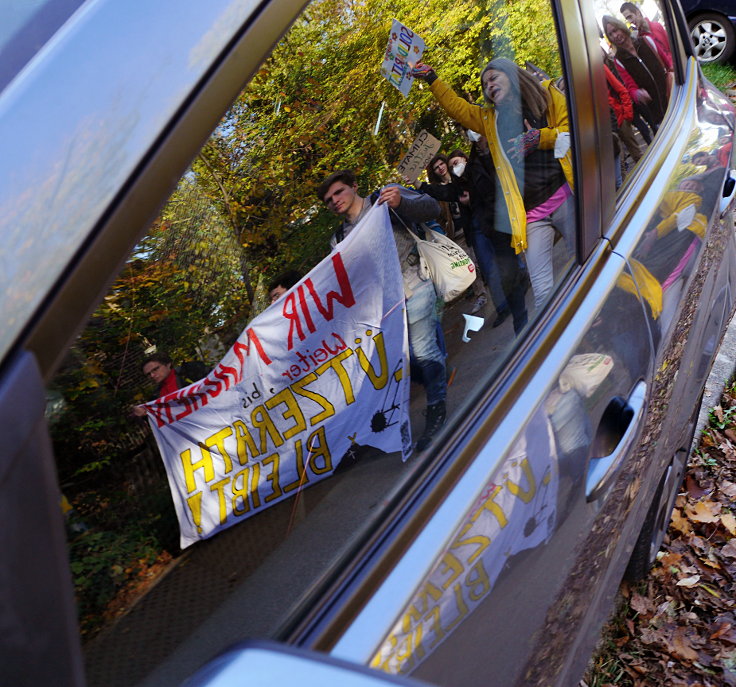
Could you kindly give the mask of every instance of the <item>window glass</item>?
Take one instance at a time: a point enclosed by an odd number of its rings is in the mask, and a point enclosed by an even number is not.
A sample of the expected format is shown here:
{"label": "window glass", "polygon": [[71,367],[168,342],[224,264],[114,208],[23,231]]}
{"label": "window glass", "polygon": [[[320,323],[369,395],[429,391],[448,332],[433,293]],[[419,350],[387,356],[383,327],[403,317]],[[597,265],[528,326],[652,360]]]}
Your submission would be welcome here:
{"label": "window glass", "polygon": [[612,3],[607,0],[597,0],[596,9],[601,37],[601,48],[608,93],[609,113],[613,134],[614,168],[612,177],[618,189],[651,143],[666,112],[674,81],[672,54],[663,7],[655,1]]}
{"label": "window glass", "polygon": [[[68,517],[71,554],[91,684],[138,684],[158,671],[176,680],[231,642],[246,636],[274,636],[305,596],[371,532],[388,507],[416,483],[424,465],[442,455],[446,430],[470,414],[572,268],[576,236],[571,124],[557,30],[550,6],[539,2],[391,5],[320,0],[306,9],[226,114],[123,269],[51,386],[49,409]],[[451,258],[433,268],[421,245]]]}

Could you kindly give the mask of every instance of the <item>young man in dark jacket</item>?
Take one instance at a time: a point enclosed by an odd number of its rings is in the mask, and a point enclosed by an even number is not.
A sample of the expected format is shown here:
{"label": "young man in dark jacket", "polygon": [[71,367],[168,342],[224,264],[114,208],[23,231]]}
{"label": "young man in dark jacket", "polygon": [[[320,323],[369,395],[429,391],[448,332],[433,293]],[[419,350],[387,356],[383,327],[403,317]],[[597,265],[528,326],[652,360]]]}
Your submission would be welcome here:
{"label": "young man in dark jacket", "polygon": [[[407,230],[407,226],[414,231],[417,223],[436,219],[440,213],[440,206],[433,198],[392,183],[382,188],[375,196],[376,203],[388,205],[396,247],[403,277],[409,340],[413,358],[421,370],[427,396],[426,426],[416,445],[417,452],[426,449],[446,420],[446,383],[445,360],[437,342],[437,299],[433,282],[420,276],[418,255],[415,242]],[[351,232],[372,206],[372,200],[359,195],[355,174],[350,170],[342,170],[329,175],[317,189],[317,195],[330,211],[342,218],[342,223],[331,240],[332,249]]]}

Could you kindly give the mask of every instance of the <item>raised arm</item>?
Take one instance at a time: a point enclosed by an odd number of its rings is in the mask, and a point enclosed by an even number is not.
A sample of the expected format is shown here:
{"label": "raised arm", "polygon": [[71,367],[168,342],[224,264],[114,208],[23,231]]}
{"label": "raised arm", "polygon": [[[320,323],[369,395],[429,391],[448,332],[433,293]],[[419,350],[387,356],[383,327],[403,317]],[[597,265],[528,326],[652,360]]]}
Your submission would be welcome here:
{"label": "raised arm", "polygon": [[430,66],[420,62],[412,69],[412,74],[415,78],[424,80],[428,83],[433,94],[441,106],[452,119],[460,123],[463,127],[478,131],[483,131],[482,108],[471,104],[456,94],[450,86],[439,78],[436,73]]}

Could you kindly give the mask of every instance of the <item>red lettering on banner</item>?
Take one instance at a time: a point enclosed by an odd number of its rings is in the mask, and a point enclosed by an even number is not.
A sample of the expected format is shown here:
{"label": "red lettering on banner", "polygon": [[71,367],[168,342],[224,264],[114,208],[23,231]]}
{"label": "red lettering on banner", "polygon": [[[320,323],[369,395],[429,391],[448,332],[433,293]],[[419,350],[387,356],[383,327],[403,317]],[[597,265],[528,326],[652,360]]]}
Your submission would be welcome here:
{"label": "red lettering on banner", "polygon": [[[308,278],[296,290],[304,317],[304,324],[310,332],[317,331],[306,298],[304,287],[307,289],[315,306],[325,321],[331,321],[334,316],[334,301],[338,302],[346,308],[352,307],[355,303],[355,299],[348,275],[339,252],[332,256],[332,264],[340,291],[329,290],[321,299],[314,286],[312,279]],[[297,307],[296,296],[294,292],[287,296],[282,307],[282,315],[290,321],[287,339],[287,351],[294,348],[294,333],[301,342],[305,339],[304,329]]]}
{"label": "red lettering on banner", "polygon": [[242,343],[237,340],[233,346],[233,351],[238,358],[241,364],[241,369],[238,382],[242,379],[245,362],[243,352],[245,353],[245,356],[249,356],[251,343],[255,348],[262,362],[269,366],[272,362],[265,352],[261,343],[254,330],[250,327],[246,332],[246,343]]}

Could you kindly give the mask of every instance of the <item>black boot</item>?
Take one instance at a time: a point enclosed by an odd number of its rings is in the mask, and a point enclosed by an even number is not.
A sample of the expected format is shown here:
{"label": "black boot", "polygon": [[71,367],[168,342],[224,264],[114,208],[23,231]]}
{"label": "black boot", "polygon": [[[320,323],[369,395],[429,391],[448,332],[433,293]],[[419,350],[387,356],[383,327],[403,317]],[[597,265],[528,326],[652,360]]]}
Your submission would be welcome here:
{"label": "black boot", "polygon": [[417,452],[421,452],[427,448],[435,435],[441,428],[444,424],[446,419],[446,410],[444,400],[426,407],[426,421],[425,428],[423,433],[417,442],[416,447]]}

